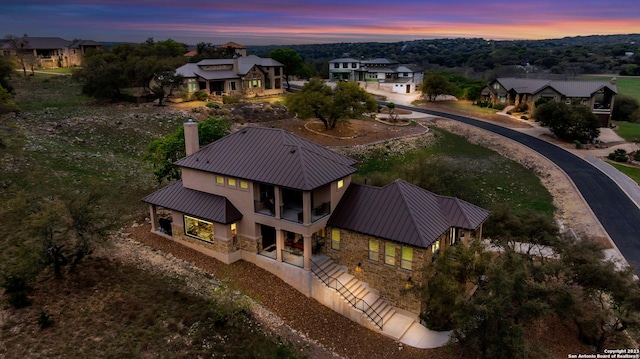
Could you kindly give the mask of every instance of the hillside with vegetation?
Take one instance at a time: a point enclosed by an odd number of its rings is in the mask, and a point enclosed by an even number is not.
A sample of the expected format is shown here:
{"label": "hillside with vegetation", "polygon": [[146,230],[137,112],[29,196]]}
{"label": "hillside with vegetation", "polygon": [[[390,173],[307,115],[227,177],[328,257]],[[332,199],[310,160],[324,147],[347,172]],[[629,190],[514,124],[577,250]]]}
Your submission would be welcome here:
{"label": "hillside with vegetation", "polygon": [[[534,76],[538,75],[553,76],[561,78],[572,78],[581,74],[613,73],[627,75],[640,75],[640,34],[628,34],[626,35],[600,35],[541,40],[506,40],[500,41],[471,38],[417,40],[389,43],[374,42],[295,45],[285,46],[296,51],[315,70],[315,74],[328,77],[328,61],[336,58],[347,57],[358,59],[387,58],[408,64],[414,64],[423,69],[437,71],[449,69],[473,78],[488,79],[499,76],[524,75]],[[248,52],[264,57],[271,51],[280,46],[248,46]]]}

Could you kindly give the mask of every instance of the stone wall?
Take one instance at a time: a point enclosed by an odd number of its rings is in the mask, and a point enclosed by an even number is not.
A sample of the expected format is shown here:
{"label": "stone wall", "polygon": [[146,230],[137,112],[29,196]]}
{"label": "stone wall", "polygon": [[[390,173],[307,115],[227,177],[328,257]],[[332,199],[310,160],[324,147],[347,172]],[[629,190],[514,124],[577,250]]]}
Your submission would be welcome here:
{"label": "stone wall", "polygon": [[[430,249],[413,247],[413,257],[412,270],[401,269],[401,255],[402,245],[391,241],[376,238],[379,242],[378,261],[369,259],[369,239],[374,237],[345,230],[340,230],[340,251],[331,249],[329,240],[325,253],[335,262],[346,267],[350,273],[363,282],[367,283],[371,289],[379,291],[380,296],[396,307],[418,314],[421,308],[420,300],[413,292],[407,289],[407,283],[410,277],[414,286],[422,283],[423,268],[431,262],[432,254]],[[384,264],[384,248],[387,243],[396,244],[395,259],[395,265]],[[444,235],[440,239],[441,249],[447,242]],[[357,264],[360,263],[361,271],[356,271]]]}

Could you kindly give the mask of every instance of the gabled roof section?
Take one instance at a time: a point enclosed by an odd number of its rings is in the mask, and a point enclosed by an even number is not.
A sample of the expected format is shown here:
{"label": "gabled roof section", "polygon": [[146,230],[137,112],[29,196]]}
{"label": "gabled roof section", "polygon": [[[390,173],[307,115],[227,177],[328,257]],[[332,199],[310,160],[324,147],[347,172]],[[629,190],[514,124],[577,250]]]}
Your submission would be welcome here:
{"label": "gabled roof section", "polygon": [[358,63],[361,61],[351,58],[340,58],[338,59],[330,60],[329,63]]}
{"label": "gabled roof section", "polygon": [[221,47],[229,47],[237,49],[246,49],[246,47],[235,42],[228,42],[219,46]]}
{"label": "gabled roof section", "polygon": [[79,48],[83,46],[93,46],[98,47],[103,45],[93,40],[73,40],[71,44],[67,47],[72,48]]}
{"label": "gabled roof section", "polygon": [[512,90],[522,94],[534,94],[539,92],[548,87],[550,87],[567,97],[575,97],[588,98],[594,93],[606,87],[617,94],[617,89],[616,85],[609,82],[599,81],[557,81],[520,78],[509,77],[507,78],[497,78],[495,81],[499,82],[508,92]]}
{"label": "gabled roof section", "polygon": [[207,80],[232,79],[239,77],[230,70],[220,70],[210,71],[204,70],[198,66],[201,64],[200,63],[188,63],[176,69],[176,74],[182,76],[186,78],[191,78],[200,77]]}
{"label": "gabled roof section", "polygon": [[490,214],[488,211],[464,201],[449,197],[437,195],[401,180],[397,180],[381,188],[376,187],[351,184],[328,221],[329,226],[337,227],[422,248],[427,248],[452,227],[458,227],[472,230],[478,228]]}
{"label": "gabled roof section", "polygon": [[211,194],[183,187],[182,180],[161,189],[143,198],[142,201],[148,203],[187,214],[207,220],[219,223],[226,224],[232,223],[242,219],[242,214],[224,197]]}
{"label": "gabled roof section", "polygon": [[176,162],[178,166],[290,188],[308,191],[350,175],[356,171],[353,167],[356,161],[280,129],[257,127],[247,127],[210,144],[197,152]]}

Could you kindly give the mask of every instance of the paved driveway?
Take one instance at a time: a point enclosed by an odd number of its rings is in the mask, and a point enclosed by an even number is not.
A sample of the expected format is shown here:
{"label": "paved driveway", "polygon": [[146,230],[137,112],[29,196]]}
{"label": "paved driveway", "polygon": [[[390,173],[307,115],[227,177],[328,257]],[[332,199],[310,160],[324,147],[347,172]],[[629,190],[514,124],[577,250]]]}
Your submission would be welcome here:
{"label": "paved driveway", "polygon": [[406,106],[397,106],[413,111],[446,118],[472,125],[512,139],[538,152],[556,164],[567,173],[622,254],[629,263],[635,267],[637,272],[640,267],[640,209],[629,197],[611,178],[589,163],[577,156],[557,146],[526,134],[493,124],[458,115]]}

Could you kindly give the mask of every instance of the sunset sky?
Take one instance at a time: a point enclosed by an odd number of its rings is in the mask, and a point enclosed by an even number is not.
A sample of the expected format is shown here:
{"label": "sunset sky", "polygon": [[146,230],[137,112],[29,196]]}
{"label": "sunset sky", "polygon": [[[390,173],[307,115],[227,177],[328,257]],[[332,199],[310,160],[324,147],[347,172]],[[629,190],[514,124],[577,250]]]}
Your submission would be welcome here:
{"label": "sunset sky", "polygon": [[640,33],[640,2],[636,0],[541,0],[532,1],[422,0],[339,0],[189,0],[185,1],[149,0],[105,0],[85,1],[63,0],[0,0],[0,34],[61,37],[68,40],[76,38],[100,41],[116,41],[141,42],[152,36],[156,40],[173,39],[190,45],[203,41],[217,44],[233,41],[246,45],[271,45],[343,42],[391,42],[420,39],[469,37],[491,39],[543,39],[569,36]]}

